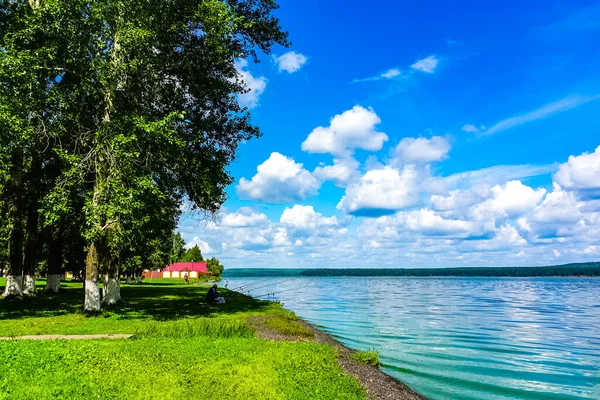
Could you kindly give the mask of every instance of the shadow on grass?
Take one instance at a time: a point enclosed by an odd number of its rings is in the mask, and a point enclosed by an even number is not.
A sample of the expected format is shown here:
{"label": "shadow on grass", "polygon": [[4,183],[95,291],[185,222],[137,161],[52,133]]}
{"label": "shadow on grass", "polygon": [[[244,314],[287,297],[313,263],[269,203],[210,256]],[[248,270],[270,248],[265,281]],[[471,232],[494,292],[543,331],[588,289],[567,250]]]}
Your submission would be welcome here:
{"label": "shadow on grass", "polygon": [[[104,308],[100,315],[124,320],[145,319],[164,321],[195,317],[206,317],[243,312],[253,312],[263,310],[271,304],[267,301],[257,300],[239,293],[220,288],[218,292],[226,298],[226,304],[206,304],[205,298],[209,285],[181,285],[165,282],[154,282],[137,285],[122,285],[121,290],[122,302],[114,306]],[[81,284],[68,284],[61,288],[61,294],[45,294],[40,290],[33,296],[27,296],[21,299],[9,298],[0,300],[0,320],[13,319],[57,316],[69,314],[83,314],[83,304],[84,292]]]}

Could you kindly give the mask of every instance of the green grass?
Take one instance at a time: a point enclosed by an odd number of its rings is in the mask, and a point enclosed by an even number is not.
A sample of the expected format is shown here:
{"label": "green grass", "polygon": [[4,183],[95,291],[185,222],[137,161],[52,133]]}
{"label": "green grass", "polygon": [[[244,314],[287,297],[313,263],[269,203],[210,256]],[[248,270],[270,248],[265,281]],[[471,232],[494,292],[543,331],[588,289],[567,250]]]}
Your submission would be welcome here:
{"label": "green grass", "polygon": [[314,337],[314,333],[294,320],[280,316],[275,316],[265,320],[264,325],[269,328],[277,331],[284,335],[289,336]]}
{"label": "green grass", "polygon": [[[186,285],[178,280],[155,280],[138,285],[121,284],[124,303],[103,312],[98,316],[88,317],[82,311],[83,290],[80,283],[66,283],[60,295],[46,295],[40,292],[21,301],[10,299],[0,300],[0,336],[48,334],[134,333],[133,340],[56,341],[0,341],[0,399],[190,399],[365,399],[364,390],[354,378],[344,374],[336,362],[337,352],[329,346],[306,342],[272,342],[258,339],[246,320],[250,316],[264,317],[273,324],[273,328],[299,335],[297,317],[276,303],[257,300],[223,289],[218,290],[226,299],[226,305],[205,305],[204,298],[209,285]],[[0,291],[5,282],[0,279]],[[38,282],[40,290],[45,282]]]}
{"label": "green grass", "polygon": [[360,350],[350,354],[349,358],[361,364],[370,365],[377,367],[381,366],[380,365],[379,356],[378,352],[374,351],[360,351]]}

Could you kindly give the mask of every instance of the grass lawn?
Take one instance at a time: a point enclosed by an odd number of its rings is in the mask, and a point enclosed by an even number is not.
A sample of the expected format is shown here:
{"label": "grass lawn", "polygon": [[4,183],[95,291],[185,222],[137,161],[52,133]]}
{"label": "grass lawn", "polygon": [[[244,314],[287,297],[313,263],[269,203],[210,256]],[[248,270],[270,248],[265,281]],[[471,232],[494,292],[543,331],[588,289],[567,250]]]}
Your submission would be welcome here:
{"label": "grass lawn", "polygon": [[[66,283],[59,295],[38,294],[21,300],[0,300],[0,336],[62,334],[134,333],[134,339],[116,340],[0,341],[0,399],[76,399],[80,398],[127,399],[365,399],[365,391],[355,379],[343,373],[336,361],[336,350],[326,345],[307,342],[274,342],[258,339],[245,319],[256,316],[272,318],[272,328],[284,333],[295,332],[295,315],[275,303],[255,300],[234,292],[219,289],[228,303],[221,305],[206,305],[203,300],[209,285],[184,285],[183,280],[155,280],[138,285],[122,285],[123,304],[89,318],[81,312],[83,293],[81,283]],[[5,284],[0,278],[0,291]]]}

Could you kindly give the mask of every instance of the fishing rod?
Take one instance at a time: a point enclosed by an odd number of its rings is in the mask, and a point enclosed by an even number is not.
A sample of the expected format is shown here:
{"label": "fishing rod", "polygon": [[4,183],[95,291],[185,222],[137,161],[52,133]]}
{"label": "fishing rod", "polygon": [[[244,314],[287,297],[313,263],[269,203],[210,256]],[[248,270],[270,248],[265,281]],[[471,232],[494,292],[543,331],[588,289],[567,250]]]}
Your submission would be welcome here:
{"label": "fishing rod", "polygon": [[266,293],[258,296],[252,296],[255,298],[259,298],[261,297],[273,295],[286,292],[297,290],[304,288],[306,286],[303,286],[305,285],[301,286],[289,289],[283,290],[282,291]]}
{"label": "fishing rod", "polygon": [[241,289],[242,291],[250,289],[251,287],[263,284],[266,282],[271,282],[279,280],[281,280],[281,278],[271,278],[273,279],[264,280],[260,280],[249,283],[236,288],[231,290],[236,290]]}
{"label": "fishing rod", "polygon": [[[267,286],[271,286],[276,284],[282,280],[283,279],[280,279],[275,282],[272,282],[262,286],[256,287],[254,287],[250,290],[256,290],[267,287]],[[245,290],[248,291],[248,289]]]}
{"label": "fishing rod", "polygon": [[256,284],[264,282],[264,281],[259,280],[257,281],[252,281],[243,285],[237,287],[230,290],[235,290],[242,289],[246,288],[250,286],[256,285]]}

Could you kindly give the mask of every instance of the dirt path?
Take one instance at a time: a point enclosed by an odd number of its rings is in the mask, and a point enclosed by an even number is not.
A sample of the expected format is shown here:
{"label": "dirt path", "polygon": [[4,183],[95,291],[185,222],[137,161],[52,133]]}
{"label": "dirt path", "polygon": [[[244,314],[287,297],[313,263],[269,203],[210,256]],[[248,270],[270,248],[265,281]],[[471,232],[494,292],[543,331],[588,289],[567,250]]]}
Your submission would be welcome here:
{"label": "dirt path", "polygon": [[128,339],[134,336],[131,334],[94,334],[90,335],[38,335],[26,336],[4,337],[0,337],[0,341],[17,340],[78,340],[101,339]]}
{"label": "dirt path", "polygon": [[418,394],[403,383],[381,371],[379,368],[369,365],[360,364],[349,358],[353,351],[320,330],[301,320],[296,322],[308,330],[314,333],[314,337],[310,338],[299,336],[288,336],[269,328],[264,325],[264,317],[248,318],[248,323],[255,328],[258,337],[266,340],[281,341],[309,341],[329,345],[335,348],[339,351],[338,363],[345,373],[354,376],[363,386],[366,390],[369,399],[384,400],[426,400],[426,398]]}

